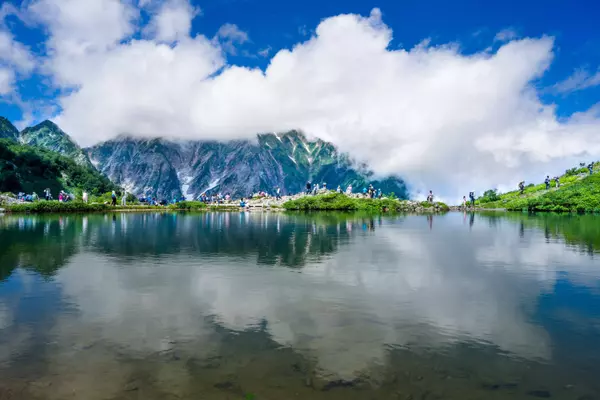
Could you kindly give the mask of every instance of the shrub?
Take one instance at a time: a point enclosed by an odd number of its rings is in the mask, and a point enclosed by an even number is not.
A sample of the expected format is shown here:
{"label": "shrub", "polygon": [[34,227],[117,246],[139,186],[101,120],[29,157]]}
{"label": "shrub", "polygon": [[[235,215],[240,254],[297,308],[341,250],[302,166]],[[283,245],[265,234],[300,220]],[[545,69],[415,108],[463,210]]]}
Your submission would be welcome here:
{"label": "shrub", "polygon": [[204,202],[196,201],[183,201],[178,203],[169,205],[168,208],[174,210],[203,210],[207,208],[207,206]]}
{"label": "shrub", "polygon": [[38,201],[31,203],[23,203],[7,206],[7,211],[19,213],[27,212],[28,213],[42,213],[65,212],[91,212],[106,211],[111,209],[111,207],[103,204],[88,204],[81,202],[68,202],[64,203],[57,201]]}
{"label": "shrub", "polygon": [[497,194],[497,189],[490,189],[486,191],[485,191],[483,195],[479,200],[482,203],[488,203],[498,201],[502,198]]}

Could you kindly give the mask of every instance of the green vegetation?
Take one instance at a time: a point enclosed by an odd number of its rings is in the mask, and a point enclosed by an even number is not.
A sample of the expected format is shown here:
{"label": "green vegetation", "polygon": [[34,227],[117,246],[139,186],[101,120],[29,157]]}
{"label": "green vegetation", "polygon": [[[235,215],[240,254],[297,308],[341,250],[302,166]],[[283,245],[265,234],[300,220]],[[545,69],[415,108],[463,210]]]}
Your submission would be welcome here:
{"label": "green vegetation", "polygon": [[198,202],[183,202],[167,206],[153,206],[134,204],[136,205],[119,206],[111,206],[110,204],[90,202],[91,203],[85,203],[81,201],[68,202],[50,201],[42,200],[30,203],[21,203],[2,206],[10,213],[30,213],[34,214],[49,213],[84,213],[99,212],[122,211],[193,211],[204,210],[208,207],[204,203]]}
{"label": "green vegetation", "polygon": [[551,181],[551,188],[547,190],[545,184],[531,184],[526,187],[522,195],[518,190],[499,195],[493,190],[486,191],[476,202],[476,207],[485,208],[503,208],[511,211],[570,212],[600,212],[600,175],[597,169],[590,176],[587,168],[574,168],[566,171],[563,176],[559,177],[560,187],[555,187],[555,180]]}
{"label": "green vegetation", "polygon": [[207,204],[203,202],[197,201],[183,201],[176,204],[172,204],[168,206],[169,209],[174,210],[194,211],[207,209]]}
{"label": "green vegetation", "polygon": [[340,193],[328,193],[314,196],[305,196],[295,200],[288,201],[283,204],[283,208],[287,210],[302,210],[306,211],[327,210],[376,212],[375,213],[390,211],[418,211],[422,210],[433,211],[449,211],[448,206],[442,203],[417,203],[387,198],[380,199],[360,198],[353,198]]}
{"label": "green vegetation", "polygon": [[39,196],[43,196],[43,190],[48,187],[55,197],[60,190],[73,191],[87,190],[92,196],[120,189],[107,178],[93,168],[80,165],[73,160],[57,153],[37,147],[18,144],[17,142],[7,139],[0,139],[0,192],[9,192],[16,193],[20,192],[31,193],[36,192]]}

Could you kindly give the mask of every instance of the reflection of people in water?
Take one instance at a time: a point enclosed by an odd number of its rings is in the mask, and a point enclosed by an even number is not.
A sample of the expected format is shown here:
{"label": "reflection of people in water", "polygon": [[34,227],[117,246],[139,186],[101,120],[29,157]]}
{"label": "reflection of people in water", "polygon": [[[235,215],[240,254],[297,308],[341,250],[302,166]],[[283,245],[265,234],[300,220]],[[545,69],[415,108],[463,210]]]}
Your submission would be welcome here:
{"label": "reflection of people in water", "polygon": [[470,218],[469,225],[471,229],[474,223],[475,217],[475,213],[471,213],[470,216]]}
{"label": "reflection of people in water", "polygon": [[524,224],[522,220],[520,223],[519,234],[519,235],[522,239],[524,236]]}
{"label": "reflection of people in water", "polygon": [[433,216],[434,215],[428,215],[427,218],[430,230],[432,230]]}

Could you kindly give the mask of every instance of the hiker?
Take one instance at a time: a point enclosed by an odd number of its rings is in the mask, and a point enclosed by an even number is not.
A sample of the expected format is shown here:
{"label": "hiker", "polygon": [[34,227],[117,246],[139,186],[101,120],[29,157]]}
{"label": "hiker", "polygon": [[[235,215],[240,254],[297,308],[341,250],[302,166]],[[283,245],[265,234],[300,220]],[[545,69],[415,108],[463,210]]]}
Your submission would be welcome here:
{"label": "hiker", "polygon": [[381,199],[382,197],[382,193],[381,189],[377,189],[377,198]]}
{"label": "hiker", "polygon": [[59,194],[59,202],[63,202],[64,197],[63,195],[63,191],[60,191]]}
{"label": "hiker", "polygon": [[49,188],[46,188],[44,191],[45,198],[47,201],[51,200],[51,197],[52,199],[51,193]]}
{"label": "hiker", "polygon": [[524,193],[525,188],[524,181],[521,181],[518,186],[519,188],[520,194],[523,195]]}
{"label": "hiker", "polygon": [[560,188],[560,181],[558,176],[554,178],[555,182],[555,184],[556,188]]}
{"label": "hiker", "polygon": [[281,191],[280,187],[277,187],[276,190],[276,200],[280,200],[281,198]]}
{"label": "hiker", "polygon": [[313,191],[313,195],[316,195],[318,193],[319,189],[319,185],[318,183],[314,185]]}
{"label": "hiker", "polygon": [[84,203],[88,203],[88,193],[84,191],[82,197],[82,199]]}
{"label": "hiker", "polygon": [[112,202],[112,206],[116,206],[117,204],[117,196],[115,191],[112,191],[111,198]]}
{"label": "hiker", "polygon": [[589,164],[588,167],[588,168],[590,175],[593,173],[593,168],[594,164],[593,162]]}
{"label": "hiker", "polygon": [[433,203],[434,196],[432,192],[432,190],[430,190],[429,195],[427,197],[427,201],[431,203]]}
{"label": "hiker", "polygon": [[352,185],[348,185],[347,189],[346,190],[346,195],[351,195],[352,193],[352,189],[353,191]]}
{"label": "hiker", "polygon": [[126,204],[127,192],[125,191],[124,190],[123,195],[121,199],[121,204],[122,206],[126,206]]}
{"label": "hiker", "polygon": [[375,196],[375,190],[371,183],[369,186],[368,193],[369,191],[369,196],[370,198],[374,198]]}
{"label": "hiker", "polygon": [[364,197],[367,197],[367,189],[365,186],[363,189],[363,193]]}
{"label": "hiker", "polygon": [[[244,198],[241,198],[239,206],[241,207],[239,208],[243,208],[242,209],[246,207],[246,202],[245,204]],[[308,184],[307,185],[308,187]]]}
{"label": "hiker", "polygon": [[472,190],[469,194],[469,196],[471,203],[472,207],[476,206],[475,205],[475,196],[473,191]]}
{"label": "hiker", "polygon": [[308,196],[311,192],[311,186],[312,188],[311,182],[307,182],[306,187],[306,193]]}
{"label": "hiker", "polygon": [[549,176],[547,176],[544,182],[546,187],[546,190],[549,190],[550,186],[550,180]]}
{"label": "hiker", "polygon": [[327,184],[328,183],[324,182],[322,184],[322,189],[325,191],[327,191]]}
{"label": "hiker", "polygon": [[336,192],[338,193],[342,193],[342,190],[340,185],[338,185]]}
{"label": "hiker", "polygon": [[467,201],[466,196],[463,196],[463,209],[466,209],[467,207]]}

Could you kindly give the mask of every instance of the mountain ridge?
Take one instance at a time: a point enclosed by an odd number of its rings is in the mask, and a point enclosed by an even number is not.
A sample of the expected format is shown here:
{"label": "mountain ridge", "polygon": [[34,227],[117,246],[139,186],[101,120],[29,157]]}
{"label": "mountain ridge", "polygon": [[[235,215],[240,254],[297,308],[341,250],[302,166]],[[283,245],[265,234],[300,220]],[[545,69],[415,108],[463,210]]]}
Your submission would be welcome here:
{"label": "mountain ridge", "polygon": [[[331,190],[339,185],[344,188],[349,185],[359,190],[371,183],[386,193],[394,192],[399,198],[408,198],[405,183],[399,177],[389,177],[378,181],[366,165],[356,165],[348,154],[340,153],[334,145],[320,139],[310,140],[300,131],[291,131],[283,133],[259,133],[254,140],[235,140],[231,141],[170,139],[162,138],[137,138],[133,136],[123,135],[87,148],[82,148],[54,123],[49,120],[18,132],[17,140],[23,144],[41,147],[68,156],[81,165],[95,168],[116,184],[137,195],[145,194],[164,199],[185,197],[189,199],[197,198],[206,191],[219,191],[237,197],[245,197],[259,191],[273,192],[275,187],[280,187],[283,193],[291,194],[303,191],[308,180],[317,184],[326,183]],[[3,131],[9,136],[14,140],[14,131],[8,128]]]}

